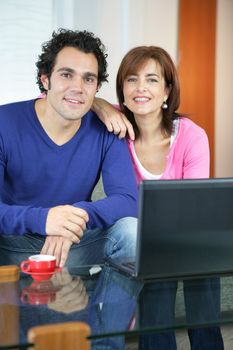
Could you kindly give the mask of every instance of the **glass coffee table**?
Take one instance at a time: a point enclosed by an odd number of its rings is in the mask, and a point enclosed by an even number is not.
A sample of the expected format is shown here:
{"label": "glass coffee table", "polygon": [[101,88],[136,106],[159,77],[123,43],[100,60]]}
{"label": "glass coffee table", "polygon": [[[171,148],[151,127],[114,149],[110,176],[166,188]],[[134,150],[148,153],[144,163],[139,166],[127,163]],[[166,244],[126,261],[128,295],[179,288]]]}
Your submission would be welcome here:
{"label": "glass coffee table", "polygon": [[64,268],[53,275],[49,280],[36,281],[29,275],[21,273],[18,281],[0,283],[0,349],[27,348],[27,333],[32,327],[40,325],[74,321],[81,321],[87,323],[91,329],[90,341],[93,349],[125,349],[125,336],[143,335],[143,337],[156,337],[160,334],[168,335],[175,330],[186,329],[217,331],[217,337],[221,336],[220,327],[229,324],[233,324],[233,276],[227,276],[190,279],[183,281],[165,280],[144,284],[140,281],[129,278],[107,265],[101,266],[85,266],[68,270]]}

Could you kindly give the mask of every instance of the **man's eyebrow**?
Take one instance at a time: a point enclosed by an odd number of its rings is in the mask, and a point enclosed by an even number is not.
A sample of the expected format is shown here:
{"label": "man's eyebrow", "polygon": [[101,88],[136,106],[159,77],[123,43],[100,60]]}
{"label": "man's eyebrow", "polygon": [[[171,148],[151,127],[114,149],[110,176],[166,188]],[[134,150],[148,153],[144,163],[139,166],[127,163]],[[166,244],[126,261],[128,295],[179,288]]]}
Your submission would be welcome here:
{"label": "man's eyebrow", "polygon": [[85,72],[83,75],[86,77],[95,77],[97,79],[98,78],[97,74],[96,74],[92,72]]}
{"label": "man's eyebrow", "polygon": [[[75,74],[75,70],[71,68],[67,67],[62,67],[58,69],[57,72],[66,72],[70,73]],[[82,75],[85,77],[95,77],[97,80],[98,78],[97,74],[96,74],[92,72],[86,72]]]}
{"label": "man's eyebrow", "polygon": [[56,71],[58,72],[65,71],[70,73],[74,73],[76,71],[74,69],[67,67],[64,67],[60,68]]}

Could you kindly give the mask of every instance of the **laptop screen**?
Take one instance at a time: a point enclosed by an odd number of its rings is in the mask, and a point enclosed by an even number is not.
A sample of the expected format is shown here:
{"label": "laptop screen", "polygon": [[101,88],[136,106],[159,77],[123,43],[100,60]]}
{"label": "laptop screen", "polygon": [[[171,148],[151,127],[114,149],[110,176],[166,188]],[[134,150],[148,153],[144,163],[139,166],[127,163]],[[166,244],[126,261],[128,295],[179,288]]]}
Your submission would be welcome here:
{"label": "laptop screen", "polygon": [[136,276],[148,278],[162,278],[179,277],[183,278],[196,276],[227,273],[233,271],[233,178],[224,179],[172,180],[145,180],[140,185],[139,217],[136,259]]}

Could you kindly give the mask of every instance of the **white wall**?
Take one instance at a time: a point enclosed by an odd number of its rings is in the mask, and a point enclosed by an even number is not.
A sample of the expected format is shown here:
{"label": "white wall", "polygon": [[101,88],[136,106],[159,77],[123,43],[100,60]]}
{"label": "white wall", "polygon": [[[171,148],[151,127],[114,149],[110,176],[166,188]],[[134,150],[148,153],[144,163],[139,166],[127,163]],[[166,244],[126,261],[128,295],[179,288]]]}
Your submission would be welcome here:
{"label": "white wall", "polygon": [[112,102],[116,102],[115,91],[115,76],[121,59],[128,49],[136,45],[149,44],[161,45],[168,50],[174,59],[176,58],[177,40],[178,0],[73,0],[46,0],[39,2],[35,0],[0,0],[0,61],[1,69],[0,104],[20,100],[32,98],[38,95],[39,91],[35,81],[36,68],[35,62],[41,50],[41,44],[50,38],[52,30],[62,27],[92,31],[101,38],[108,50],[109,56],[109,84],[104,84],[99,94]]}
{"label": "white wall", "polygon": [[0,92],[0,104],[20,100],[32,98],[38,95],[39,91],[35,82],[35,73],[36,71],[35,62],[40,51],[41,43],[49,38],[53,25],[53,0],[45,0],[42,7],[42,3],[35,0],[9,0],[5,1],[1,0],[0,3],[0,54],[1,79]]}
{"label": "white wall", "polygon": [[109,76],[109,84],[104,84],[98,94],[112,102],[116,102],[115,85],[115,79],[118,67],[123,56],[130,48],[139,45],[156,45],[164,47],[170,53],[174,60],[176,59],[177,47],[178,19],[178,0],[105,0],[76,0],[74,3],[74,23],[75,29],[86,29],[93,32],[99,36],[108,49]]}
{"label": "white wall", "polygon": [[218,3],[217,27],[216,64],[216,102],[215,125],[215,173],[216,177],[233,177],[233,96],[232,92],[233,70],[233,0],[219,0]]}

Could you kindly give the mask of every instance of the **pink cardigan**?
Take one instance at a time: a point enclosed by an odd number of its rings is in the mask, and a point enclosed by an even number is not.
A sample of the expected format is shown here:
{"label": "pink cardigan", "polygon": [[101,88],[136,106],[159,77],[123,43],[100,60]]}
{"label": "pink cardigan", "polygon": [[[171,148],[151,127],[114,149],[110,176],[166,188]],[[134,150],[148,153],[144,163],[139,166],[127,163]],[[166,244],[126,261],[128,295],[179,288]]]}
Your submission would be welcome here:
{"label": "pink cardigan", "polygon": [[[200,178],[209,178],[209,168],[210,162],[208,138],[204,130],[188,118],[182,117],[179,121],[179,127],[177,135],[173,142],[167,157],[167,164],[164,172],[160,179],[177,179]],[[140,172],[136,163],[134,153],[134,142],[128,139],[128,145],[136,176],[138,185],[141,180],[145,178]]]}

